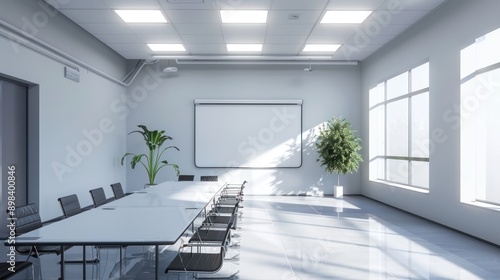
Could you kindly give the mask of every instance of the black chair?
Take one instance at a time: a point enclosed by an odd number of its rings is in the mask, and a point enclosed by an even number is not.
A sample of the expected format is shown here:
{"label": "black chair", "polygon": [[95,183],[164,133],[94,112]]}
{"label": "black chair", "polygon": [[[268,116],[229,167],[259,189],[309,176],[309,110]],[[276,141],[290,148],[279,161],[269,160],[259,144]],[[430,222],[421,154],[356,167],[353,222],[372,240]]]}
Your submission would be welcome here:
{"label": "black chair", "polygon": [[[233,224],[228,224],[224,233],[224,237],[220,243],[214,244],[215,243],[207,244],[189,243],[181,245],[178,253],[171,263],[166,267],[165,273],[168,273],[172,271],[202,273],[215,273],[222,268],[224,258],[227,248],[227,241],[230,235],[230,230]],[[182,252],[182,248],[194,247],[199,250],[191,250],[187,252]],[[217,247],[221,249],[214,252],[210,252],[210,247],[212,250]],[[209,250],[203,250],[203,248],[207,248]]]}
{"label": "black chair", "polygon": [[80,205],[78,198],[76,194],[72,194],[67,196],[58,198],[64,217],[67,218],[83,212],[83,210]]}
{"label": "black chair", "polygon": [[178,177],[178,181],[194,181],[194,179],[195,175],[179,175]]}
{"label": "black chair", "polygon": [[[28,261],[16,261],[12,271],[11,268],[10,270],[11,266],[9,263],[0,263],[0,279],[8,279],[14,276],[19,274],[26,269],[32,267],[32,263]],[[34,279],[34,273],[33,269],[32,269],[31,274],[31,279]]]}
{"label": "black chair", "polygon": [[218,176],[200,176],[200,181],[218,181]]}
{"label": "black chair", "polygon": [[[83,212],[85,210],[81,208],[78,197],[76,194],[72,194],[67,196],[58,198],[64,217],[67,218],[78,214]],[[94,263],[94,264],[99,262],[99,249],[97,246],[97,256],[95,259],[91,260],[85,260],[85,263]],[[63,262],[68,263],[83,263],[83,260],[66,260]]]}
{"label": "black chair", "polygon": [[[23,234],[42,227],[43,225],[40,218],[38,208],[34,203],[15,207],[14,213],[8,211],[11,218],[16,218],[16,225],[15,232],[16,236]],[[28,261],[31,256],[38,258],[42,255],[47,254],[53,254],[60,255],[62,252],[62,250],[68,250],[72,246],[66,246],[62,248],[59,246],[15,246],[16,252],[21,255],[26,255],[29,257],[25,260]],[[22,270],[20,268],[25,266],[29,264],[20,264],[20,267],[17,267],[18,270]],[[39,273],[43,280],[41,269]],[[13,276],[14,275],[10,275],[6,278]],[[1,280],[5,278],[0,277]]]}
{"label": "black chair", "polygon": [[91,195],[95,207],[97,207],[103,205],[110,201],[110,199],[107,199],[105,195],[104,189],[102,187],[100,188],[96,188],[89,191]]}
{"label": "black chair", "polygon": [[123,190],[122,184],[118,182],[118,183],[111,184],[111,186],[115,199],[118,199],[124,197],[126,195]]}
{"label": "black chair", "polygon": [[236,213],[238,208],[239,202],[240,201],[236,201],[234,205],[230,207],[230,211],[229,215],[226,215],[226,213],[217,212],[214,208],[209,213],[208,212],[206,217],[202,223],[200,228],[219,228],[223,227],[224,228],[227,224],[231,224],[233,225],[233,229],[236,229],[237,214]]}

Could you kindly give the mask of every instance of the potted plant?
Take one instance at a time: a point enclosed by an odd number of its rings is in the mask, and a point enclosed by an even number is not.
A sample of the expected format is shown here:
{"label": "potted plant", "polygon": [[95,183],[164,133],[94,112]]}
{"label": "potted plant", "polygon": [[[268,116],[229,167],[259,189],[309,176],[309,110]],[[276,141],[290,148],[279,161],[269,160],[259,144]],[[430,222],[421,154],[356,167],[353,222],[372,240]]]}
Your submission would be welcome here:
{"label": "potted plant", "polygon": [[133,170],[139,162],[146,170],[149,181],[149,185],[155,185],[155,177],[160,169],[166,166],[173,166],[177,176],[179,175],[179,168],[177,164],[172,164],[165,160],[161,160],[162,157],[165,151],[172,148],[178,151],[180,150],[175,146],[169,146],[162,148],[162,145],[168,140],[173,140],[173,138],[166,135],[164,130],[159,131],[157,130],[150,130],[144,125],[139,125],[137,126],[143,130],[138,130],[130,132],[129,134],[138,133],[142,135],[149,150],[149,154],[141,154],[127,153],[121,158],[121,163],[123,166],[126,156],[132,156],[131,165]]}
{"label": "potted plant", "polygon": [[321,162],[321,166],[325,166],[325,171],[329,174],[336,172],[338,177],[337,184],[334,188],[334,197],[341,197],[343,194],[343,189],[340,183],[340,174],[351,173],[358,170],[360,161],[362,163],[362,158],[359,152],[361,149],[361,139],[355,135],[356,131],[352,129],[351,124],[343,118],[338,118],[334,117],[321,126],[319,135],[316,142],[316,149],[319,155],[317,161]]}

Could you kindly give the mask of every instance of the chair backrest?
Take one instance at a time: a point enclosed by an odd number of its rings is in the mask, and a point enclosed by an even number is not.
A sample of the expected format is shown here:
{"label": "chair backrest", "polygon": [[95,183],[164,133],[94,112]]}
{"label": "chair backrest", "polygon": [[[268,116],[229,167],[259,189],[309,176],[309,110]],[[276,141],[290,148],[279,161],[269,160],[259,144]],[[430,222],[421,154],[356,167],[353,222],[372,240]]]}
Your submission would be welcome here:
{"label": "chair backrest", "polygon": [[58,199],[59,202],[65,218],[71,217],[72,216],[81,213],[82,211],[78,198],[76,194],[72,194]]}
{"label": "chair backrest", "polygon": [[179,175],[178,177],[178,181],[194,181],[194,179],[195,175]]}
{"label": "chair backrest", "polygon": [[111,187],[114,195],[116,199],[117,199],[121,198],[125,196],[121,183],[118,182],[118,183],[111,184]]}
{"label": "chair backrest", "polygon": [[104,190],[101,186],[101,188],[96,188],[89,191],[93,200],[94,206],[97,207],[102,205],[106,203],[107,201]]}
{"label": "chair backrest", "polygon": [[15,230],[17,235],[25,233],[42,227],[42,224],[38,209],[36,205],[32,203],[32,204],[25,205],[21,206],[17,206],[14,211],[15,216],[11,216],[11,218],[16,218],[16,226]]}
{"label": "chair backrest", "polygon": [[200,181],[218,181],[218,176],[200,176]]}

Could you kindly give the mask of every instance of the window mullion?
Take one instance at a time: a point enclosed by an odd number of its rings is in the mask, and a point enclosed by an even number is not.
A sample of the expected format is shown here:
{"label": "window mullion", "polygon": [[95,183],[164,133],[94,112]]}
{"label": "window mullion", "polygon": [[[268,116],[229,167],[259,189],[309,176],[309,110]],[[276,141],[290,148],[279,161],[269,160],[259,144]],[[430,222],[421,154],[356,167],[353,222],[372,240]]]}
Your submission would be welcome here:
{"label": "window mullion", "polygon": [[[412,115],[412,98],[411,94],[408,98],[408,167],[407,165],[408,171],[408,183],[409,185],[413,185],[412,163],[411,159],[413,155],[412,152],[412,122],[413,124]],[[412,72],[410,69],[408,76],[408,93],[411,93],[412,85]]]}

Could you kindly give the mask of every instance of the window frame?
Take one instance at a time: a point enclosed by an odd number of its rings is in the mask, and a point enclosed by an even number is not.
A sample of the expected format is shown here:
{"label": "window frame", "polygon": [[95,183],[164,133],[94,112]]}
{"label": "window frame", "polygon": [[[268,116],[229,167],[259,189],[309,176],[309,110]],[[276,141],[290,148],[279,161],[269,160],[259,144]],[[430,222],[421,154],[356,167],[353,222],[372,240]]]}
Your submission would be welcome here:
{"label": "window frame", "polygon": [[[430,98],[430,76],[429,69],[430,63],[428,60],[408,70],[386,79],[370,89],[369,94],[369,99],[374,98],[371,91],[383,85],[383,100],[373,104],[369,100],[369,112],[376,110],[382,107],[384,117],[383,118],[383,138],[384,146],[382,151],[379,151],[380,147],[376,144],[377,150],[375,155],[370,158],[370,162],[374,160],[383,160],[383,178],[379,178],[380,171],[374,167],[370,166],[369,171],[369,180],[387,183],[394,185],[414,188],[429,191],[429,181],[427,177],[427,186],[414,185],[412,162],[430,162],[429,157],[413,156],[413,143],[415,140],[412,135],[413,125],[412,102],[412,98],[424,94],[428,94]],[[407,133],[408,137],[407,150],[407,156],[397,156],[388,154],[389,137],[387,116],[388,114],[387,105],[405,99],[407,100]],[[387,85],[390,80],[404,74],[407,73],[407,86],[406,93],[388,99],[388,92]],[[406,161],[406,170],[408,175],[406,183],[388,179],[390,178],[389,161],[392,160]],[[412,91],[412,76],[413,70],[425,65],[427,64],[429,79],[427,87]],[[378,141],[380,140],[369,138],[370,148],[375,143],[371,141]],[[380,123],[374,127],[369,126],[369,130],[376,129]],[[369,113],[369,120],[372,121],[372,117]],[[429,124],[428,122],[428,133],[430,133]],[[370,137],[373,134],[369,133]],[[431,136],[427,135],[428,139]]]}

